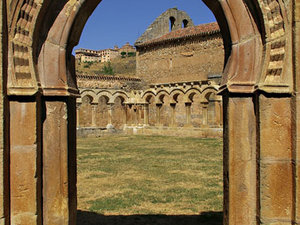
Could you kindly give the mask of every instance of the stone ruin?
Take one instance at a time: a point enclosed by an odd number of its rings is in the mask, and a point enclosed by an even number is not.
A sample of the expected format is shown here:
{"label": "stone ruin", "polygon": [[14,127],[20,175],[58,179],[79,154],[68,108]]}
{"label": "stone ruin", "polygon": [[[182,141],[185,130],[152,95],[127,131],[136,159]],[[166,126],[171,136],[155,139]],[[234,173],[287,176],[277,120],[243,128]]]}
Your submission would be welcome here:
{"label": "stone ruin", "polygon": [[[71,54],[73,48],[77,44],[86,20],[101,0],[1,0],[0,5],[0,45],[1,109],[0,174],[0,224],[31,225],[76,225],[76,99],[79,95],[74,68],[74,59]],[[299,136],[300,132],[299,74],[300,46],[300,2],[296,0],[234,0],[228,1],[204,0],[216,17],[224,40],[225,64],[220,90],[223,100],[224,144],[224,225],[251,225],[264,224],[283,225],[300,223],[300,182],[299,178],[300,164]]]}
{"label": "stone ruin", "polygon": [[[77,101],[77,132],[79,136],[103,135],[110,131],[120,131],[137,134],[151,134],[204,137],[222,137],[222,107],[221,96],[217,96],[223,67],[224,57],[223,43],[219,27],[216,23],[205,24],[194,26],[192,20],[185,12],[173,8],[168,10],[158,17],[155,21],[136,42],[137,58],[136,79],[132,78],[113,76],[84,76],[77,74],[77,78],[81,96]],[[170,23],[169,19],[174,17],[177,22],[173,31],[169,32]],[[180,22],[187,20],[189,25],[182,28]],[[129,84],[130,80],[137,85]],[[116,129],[110,130],[107,127]]]}

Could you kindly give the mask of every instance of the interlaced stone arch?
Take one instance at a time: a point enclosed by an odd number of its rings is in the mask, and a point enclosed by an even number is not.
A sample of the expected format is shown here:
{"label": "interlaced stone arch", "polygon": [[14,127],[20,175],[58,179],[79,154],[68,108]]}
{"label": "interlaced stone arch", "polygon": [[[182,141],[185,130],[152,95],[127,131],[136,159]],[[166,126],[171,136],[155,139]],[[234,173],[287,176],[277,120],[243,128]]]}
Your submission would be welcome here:
{"label": "interlaced stone arch", "polygon": [[[222,91],[224,104],[224,224],[245,224],[271,223],[284,224],[299,223],[299,181],[296,176],[299,168],[298,117],[299,111],[298,96],[299,56],[295,53],[299,52],[299,1],[267,0],[203,0],[215,14],[221,29],[226,54]],[[0,38],[2,65],[0,73],[3,79],[4,131],[4,155],[1,187],[4,197],[0,199],[1,211],[1,223],[12,224],[53,224],[75,224],[76,216],[76,174],[75,133],[76,103],[75,98],[78,94],[74,69],[74,59],[71,54],[73,47],[77,44],[85,22],[101,0],[4,0],[0,2],[2,32]],[[30,194],[21,197],[17,187],[21,186],[30,190]],[[18,167],[19,163],[22,158],[23,167]],[[23,148],[26,152],[16,151]]]}
{"label": "interlaced stone arch", "polygon": [[[100,91],[97,93],[97,103],[101,97],[104,96],[105,96],[108,101],[108,103],[111,102],[113,102],[112,98],[113,99],[112,93],[108,91],[105,90],[103,91],[104,90]],[[82,94],[81,95],[82,97]]]}

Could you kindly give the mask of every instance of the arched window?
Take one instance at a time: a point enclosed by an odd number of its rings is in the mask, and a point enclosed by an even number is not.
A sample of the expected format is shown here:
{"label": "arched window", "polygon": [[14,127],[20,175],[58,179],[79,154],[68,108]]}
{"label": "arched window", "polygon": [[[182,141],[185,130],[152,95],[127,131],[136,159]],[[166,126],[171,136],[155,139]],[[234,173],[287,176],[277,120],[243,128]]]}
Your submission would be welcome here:
{"label": "arched window", "polygon": [[170,33],[173,29],[175,24],[176,19],[174,17],[170,17]]}
{"label": "arched window", "polygon": [[185,19],[182,21],[182,28],[184,28],[188,27],[188,25],[189,21]]}

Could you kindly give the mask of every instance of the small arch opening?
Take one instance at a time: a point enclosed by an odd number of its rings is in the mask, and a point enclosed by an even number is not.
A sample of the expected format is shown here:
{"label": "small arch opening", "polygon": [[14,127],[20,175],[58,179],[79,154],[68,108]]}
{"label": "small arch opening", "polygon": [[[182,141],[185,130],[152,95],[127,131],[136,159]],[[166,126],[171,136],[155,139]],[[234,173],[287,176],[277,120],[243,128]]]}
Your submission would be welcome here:
{"label": "small arch opening", "polygon": [[169,29],[170,32],[173,31],[175,25],[175,21],[176,21],[175,17],[170,17],[169,22],[170,20],[170,31]]}
{"label": "small arch opening", "polygon": [[187,28],[189,23],[189,21],[185,19],[182,21],[182,28]]}

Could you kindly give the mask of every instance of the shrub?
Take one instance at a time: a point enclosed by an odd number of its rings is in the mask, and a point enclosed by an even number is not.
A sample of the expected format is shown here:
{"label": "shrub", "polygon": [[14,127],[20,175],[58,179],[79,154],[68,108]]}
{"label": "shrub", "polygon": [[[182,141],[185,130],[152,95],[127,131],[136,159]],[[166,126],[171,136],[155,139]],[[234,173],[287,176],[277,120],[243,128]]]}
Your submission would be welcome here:
{"label": "shrub", "polygon": [[124,58],[125,58],[125,57],[127,53],[125,52],[121,52],[121,57]]}
{"label": "shrub", "polygon": [[106,75],[114,75],[114,72],[112,66],[110,62],[109,62],[107,63],[106,63],[102,69],[102,73]]}
{"label": "shrub", "polygon": [[128,52],[128,57],[132,57],[137,55],[136,54],[135,52]]}

